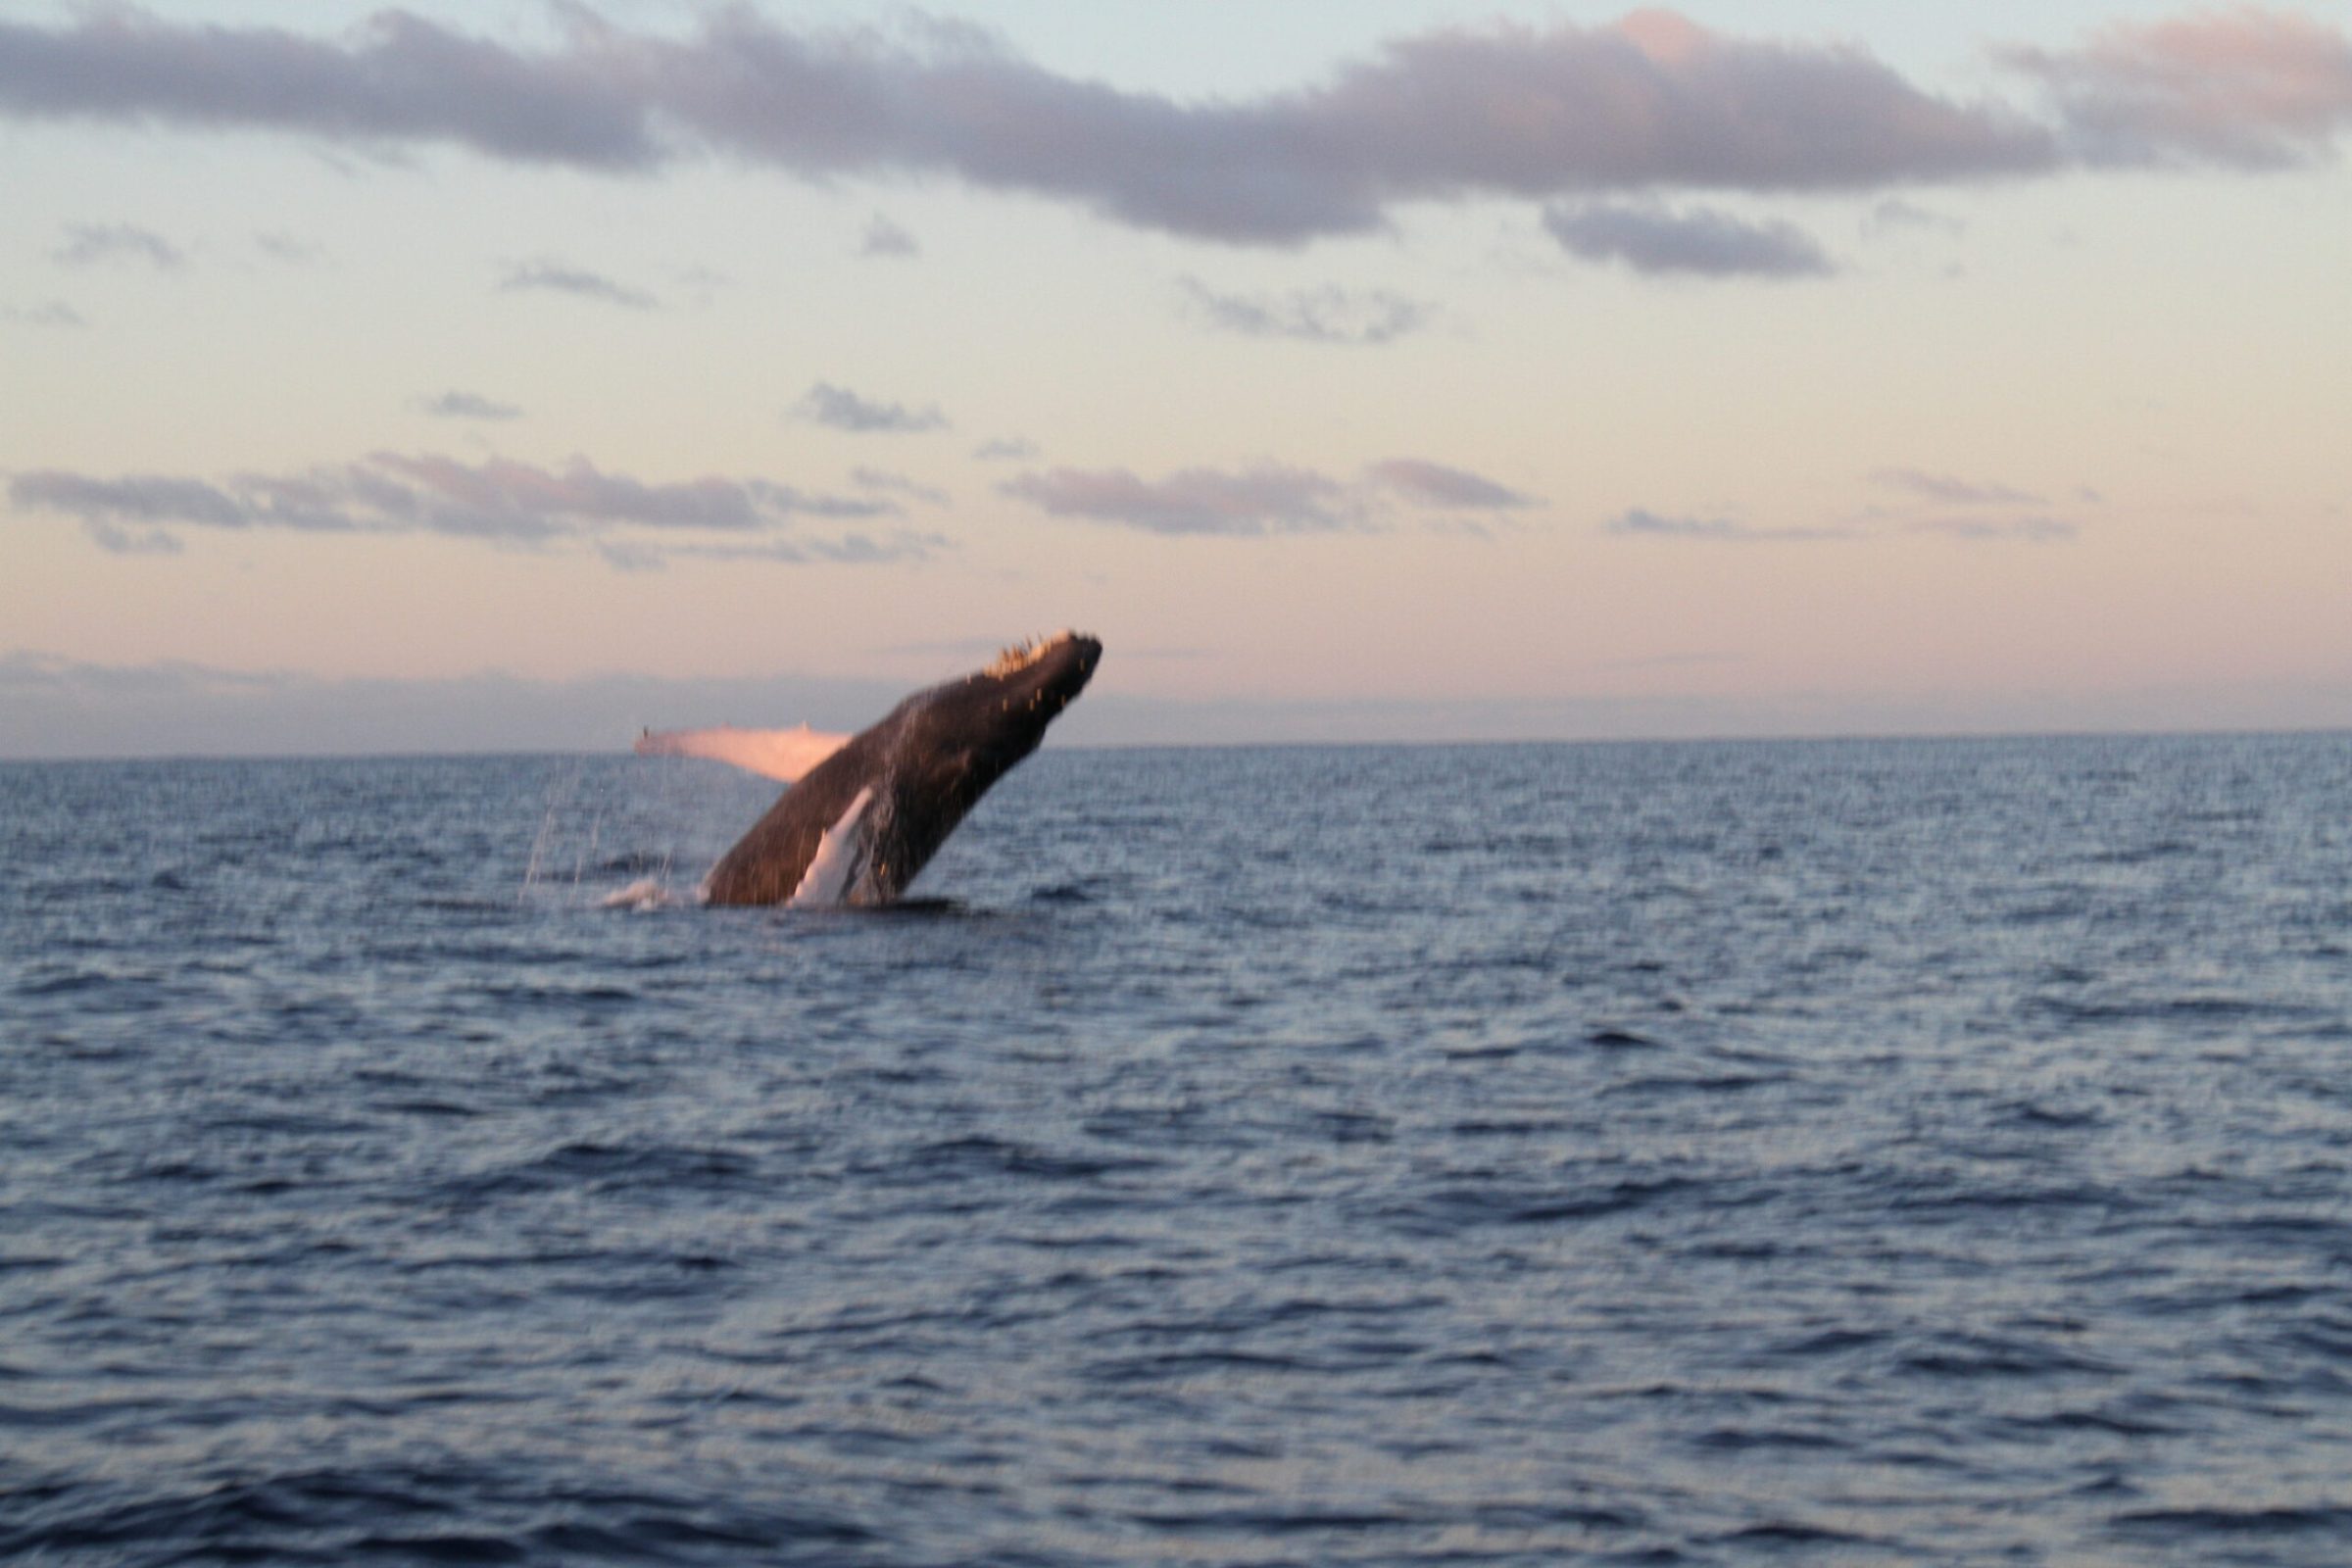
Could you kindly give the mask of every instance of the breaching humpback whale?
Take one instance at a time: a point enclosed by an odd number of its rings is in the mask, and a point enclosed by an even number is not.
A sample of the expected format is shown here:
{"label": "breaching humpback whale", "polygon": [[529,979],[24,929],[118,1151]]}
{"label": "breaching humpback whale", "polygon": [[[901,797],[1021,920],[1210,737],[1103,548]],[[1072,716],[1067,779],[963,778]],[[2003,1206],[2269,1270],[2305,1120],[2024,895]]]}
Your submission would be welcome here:
{"label": "breaching humpback whale", "polygon": [[[1093,637],[1067,632],[1008,649],[982,670],[909,695],[877,723],[824,753],[834,738],[800,730],[789,760],[820,757],[716,864],[704,885],[708,902],[724,905],[882,905],[895,901],[986,790],[1038,746],[1049,724],[1082,692],[1100,661],[1102,644]],[[637,743],[640,752],[673,752],[740,760],[730,751],[766,758],[766,752],[737,742],[758,732],[724,731],[725,742],[649,735]]]}

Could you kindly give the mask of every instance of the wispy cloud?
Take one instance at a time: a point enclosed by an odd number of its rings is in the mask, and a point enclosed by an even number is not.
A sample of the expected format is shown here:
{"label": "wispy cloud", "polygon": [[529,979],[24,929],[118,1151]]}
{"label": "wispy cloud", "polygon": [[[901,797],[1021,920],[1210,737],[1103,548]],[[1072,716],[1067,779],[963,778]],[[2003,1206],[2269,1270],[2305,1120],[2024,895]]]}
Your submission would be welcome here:
{"label": "wispy cloud", "polygon": [[1930,473],[1915,468],[1892,467],[1877,469],[1870,475],[1874,482],[1935,503],[1964,505],[2031,505],[2042,503],[2042,496],[1998,483],[1968,480],[1950,475]]}
{"label": "wispy cloud", "polygon": [[511,265],[497,286],[501,292],[545,291],[568,294],[634,310],[651,310],[659,303],[655,296],[644,290],[626,285],[606,276],[552,260],[540,259]]}
{"label": "wispy cloud", "polygon": [[1416,506],[1451,510],[1490,511],[1521,509],[1534,505],[1534,499],[1467,470],[1421,460],[1399,459],[1376,464],[1367,471],[1378,481]]}
{"label": "wispy cloud", "polygon": [[185,251],[156,231],[126,222],[69,224],[59,245],[50,253],[53,262],[76,268],[122,261],[141,262],[163,271],[179,271],[188,260]]}
{"label": "wispy cloud", "polygon": [[1361,525],[1348,485],[1301,467],[1268,464],[1239,471],[1193,466],[1152,481],[1125,468],[1084,469],[1060,468],[1021,474],[999,485],[1000,491],[1056,515],[1111,524],[1162,535],[1249,537],[1341,530]]}
{"label": "wispy cloud", "polygon": [[472,392],[452,390],[419,402],[419,411],[432,416],[490,421],[504,421],[521,417],[522,410],[514,405],[499,402]]}
{"label": "wispy cloud", "polygon": [[1575,206],[1555,205],[1544,211],[1544,226],[1564,249],[1586,260],[1620,262],[1642,273],[1783,278],[1827,275],[1836,270],[1830,258],[1810,236],[1786,221],[1751,222],[1707,207],[1675,210],[1654,204],[1590,202]]}
{"label": "wispy cloud", "polygon": [[801,417],[815,423],[855,433],[912,433],[946,428],[950,422],[935,405],[919,408],[869,399],[831,383],[819,382],[812,386],[796,407]]}
{"label": "wispy cloud", "polygon": [[1866,236],[1877,237],[1906,231],[1929,231],[1957,235],[1965,231],[1967,224],[1962,220],[1898,197],[1886,197],[1875,203],[1864,217],[1861,229]]}
{"label": "wispy cloud", "polygon": [[1022,438],[994,438],[978,444],[971,455],[981,462],[1006,462],[1029,461],[1039,457],[1042,451],[1035,442]]}
{"label": "wispy cloud", "polygon": [[1481,518],[1533,506],[1536,500],[1466,469],[1418,459],[1396,459],[1370,465],[1353,481],[1294,466],[1268,462],[1245,468],[1191,466],[1152,480],[1123,467],[1031,471],[998,485],[1000,492],[1035,505],[1050,514],[1114,524],[1152,533],[1253,538],[1313,532],[1375,531],[1388,526],[1398,503],[1424,514],[1451,514],[1426,522],[1435,531],[1490,536]]}
{"label": "wispy cloud", "polygon": [[945,492],[898,473],[859,466],[852,471],[852,479],[859,488],[874,493],[901,497],[930,505],[946,505],[950,499]]}
{"label": "wispy cloud", "polygon": [[1191,313],[1214,327],[1244,336],[1287,339],[1319,344],[1381,345],[1423,328],[1432,317],[1430,306],[1384,290],[1351,290],[1334,285],[1268,295],[1228,294],[1214,291],[1194,277],[1178,280]]}
{"label": "wispy cloud", "polygon": [[1646,655],[1602,662],[1596,668],[1612,671],[1634,671],[1744,663],[1747,656],[1737,651],[1711,650]]}
{"label": "wispy cloud", "polygon": [[2039,514],[1998,519],[1978,516],[1936,517],[1918,520],[1909,525],[1912,531],[1938,535],[1969,542],[2012,542],[2045,543],[2069,541],[2080,535],[2079,525],[2064,519]]}
{"label": "wispy cloud", "polygon": [[862,236],[858,254],[867,258],[900,259],[917,257],[922,249],[913,234],[882,214],[876,213],[870,220]]}
{"label": "wispy cloud", "polygon": [[1604,532],[1623,535],[1699,541],[1743,542],[1785,542],[1830,540],[1853,537],[1847,529],[1807,527],[1766,528],[1722,517],[1665,514],[1634,507],[1603,523]]}
{"label": "wispy cloud", "polygon": [[[1927,471],[1912,467],[1884,467],[1868,475],[1880,487],[1901,493],[1904,501],[1866,509],[1863,514],[1909,533],[1937,535],[1966,542],[2052,543],[2073,540],[2082,532],[2078,522],[2045,510],[2053,504],[2044,495],[2005,483]],[[2078,506],[2096,506],[2100,499],[2097,491],[2078,485],[2068,498]]]}
{"label": "wispy cloud", "polygon": [[935,535],[851,533],[811,538],[799,531],[802,520],[855,521],[884,519],[899,510],[887,501],[817,494],[766,479],[707,476],[680,482],[651,482],[599,468],[582,458],[554,470],[503,458],[472,464],[442,456],[379,452],[352,462],[278,474],[244,473],[218,480],[172,474],[97,475],[55,469],[17,473],[8,484],[12,509],[72,516],[104,548],[119,551],[177,549],[180,530],[291,531],[312,534],[429,534],[523,548],[573,541],[597,544],[632,562],[687,556],[796,561],[878,561],[929,554],[942,544]]}
{"label": "wispy cloud", "polygon": [[69,305],[62,301],[53,300],[31,307],[0,306],[0,323],[47,327],[78,328],[87,324],[84,318]]}
{"label": "wispy cloud", "polygon": [[2310,162],[2324,155],[2352,121],[2352,37],[2311,17],[2244,5],[2151,23],[2115,24],[2076,50],[2010,48],[2000,58],[2044,84],[2081,155],[2094,162],[2136,164],[2197,162],[2262,168]]}
{"label": "wispy cloud", "polygon": [[99,119],[199,129],[269,129],[362,146],[457,144],[495,159],[635,172],[712,149],[805,178],[944,172],[982,188],[1046,196],[1126,222],[1222,242],[1285,245],[1382,227],[1400,204],[1494,195],[1527,199],[1661,190],[1847,191],[2050,171],[2061,159],[2050,129],[1999,107],[1936,95],[1850,44],[1786,42],[1728,35],[1655,10],[1591,28],[1567,23],[1446,27],[1396,38],[1312,83],[1252,98],[1181,100],[1054,74],[963,25],[796,31],[742,6],[714,10],[684,37],[633,31],[575,9],[553,48],[516,47],[403,12],[383,12],[350,34],[319,37],[273,27],[179,24],[111,6],[59,25],[0,24],[0,113],[22,119]]}
{"label": "wispy cloud", "polygon": [[326,260],[324,248],[317,243],[283,231],[260,231],[253,236],[255,245],[264,255],[280,262],[297,266],[318,266]]}

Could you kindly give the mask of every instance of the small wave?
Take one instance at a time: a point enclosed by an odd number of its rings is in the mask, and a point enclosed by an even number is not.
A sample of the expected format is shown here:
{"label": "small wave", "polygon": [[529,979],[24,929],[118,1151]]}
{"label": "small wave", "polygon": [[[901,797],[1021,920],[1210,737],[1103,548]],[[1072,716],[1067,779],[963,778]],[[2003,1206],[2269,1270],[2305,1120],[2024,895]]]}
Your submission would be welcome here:
{"label": "small wave", "polygon": [[2121,1531],[2184,1537],[2299,1534],[2314,1532],[2336,1533],[2352,1527],[2352,1508],[2325,1505],[2309,1507],[2288,1506],[2237,1509],[2215,1506],[2142,1510],[2116,1515],[2112,1523]]}

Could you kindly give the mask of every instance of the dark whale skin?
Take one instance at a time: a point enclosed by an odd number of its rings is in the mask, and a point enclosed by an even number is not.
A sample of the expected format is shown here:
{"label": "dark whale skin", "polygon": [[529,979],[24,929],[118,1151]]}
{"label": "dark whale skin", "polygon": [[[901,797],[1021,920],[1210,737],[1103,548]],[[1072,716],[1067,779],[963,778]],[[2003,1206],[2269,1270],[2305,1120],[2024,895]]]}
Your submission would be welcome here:
{"label": "dark whale skin", "polygon": [[1049,724],[1084,690],[1101,659],[1102,644],[1092,636],[1067,633],[1011,649],[983,670],[914,693],[793,785],[714,866],[704,886],[708,903],[732,906],[776,905],[792,898],[827,831],[851,808],[861,789],[874,791],[858,825],[866,843],[866,865],[847,903],[876,905],[894,902],[986,791],[1038,747]]}

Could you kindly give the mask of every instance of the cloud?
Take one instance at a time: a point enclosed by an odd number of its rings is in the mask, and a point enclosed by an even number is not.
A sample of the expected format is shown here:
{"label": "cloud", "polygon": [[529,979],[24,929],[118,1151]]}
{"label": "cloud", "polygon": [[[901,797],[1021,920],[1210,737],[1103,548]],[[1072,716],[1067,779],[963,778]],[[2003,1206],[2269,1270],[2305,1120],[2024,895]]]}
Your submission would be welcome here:
{"label": "cloud", "polygon": [[2081,531],[2074,522],[2043,515],[2032,515],[2005,519],[1990,519],[1979,517],[1929,518],[1911,524],[1912,531],[1938,534],[1954,539],[1971,542],[2010,541],[2043,543],[2073,540]]}
{"label": "cloud", "polygon": [[1874,204],[1863,220],[1862,228],[1865,235],[1876,237],[1907,230],[1926,230],[1957,235],[1965,231],[1966,222],[1896,197],[1886,197]]}
{"label": "cloud", "polygon": [[911,233],[883,215],[877,213],[871,218],[862,237],[858,254],[867,258],[911,258],[919,255],[921,246]]}
{"label": "cloud", "polygon": [[1533,499],[1469,471],[1420,460],[1400,459],[1376,464],[1368,470],[1374,478],[1417,506],[1450,510],[1511,510],[1535,505]]}
{"label": "cloud", "polygon": [[555,261],[542,259],[512,265],[497,286],[501,292],[542,290],[570,294],[635,310],[650,310],[659,303],[652,294],[601,275]]}
{"label": "cloud", "polygon": [[1760,528],[1724,518],[1661,514],[1642,508],[1633,508],[1602,524],[1605,531],[1615,534],[1699,541],[1767,542],[1830,540],[1852,537],[1847,530],[1825,528]]}
{"label": "cloud", "polygon": [[86,224],[68,225],[63,242],[51,254],[52,260],[66,266],[82,267],[122,260],[143,262],[163,271],[176,271],[186,265],[186,253],[162,235],[131,223]]}
{"label": "cloud", "polygon": [[898,404],[871,400],[830,383],[818,382],[811,387],[796,408],[801,416],[812,422],[856,433],[909,433],[948,428],[949,421],[935,405],[916,410]]}
{"label": "cloud", "polygon": [[931,505],[946,505],[950,498],[945,492],[914,480],[905,475],[859,466],[852,470],[852,479],[858,487],[875,493],[898,496]]}
{"label": "cloud", "polygon": [[87,324],[84,318],[69,305],[62,301],[52,300],[30,307],[0,306],[0,324],[17,324],[33,326],[78,328]]}
{"label": "cloud", "polygon": [[1182,100],[1053,74],[965,25],[913,22],[898,29],[791,30],[743,6],[714,9],[683,37],[632,31],[572,7],[553,47],[516,47],[394,11],[333,37],[264,26],[182,24],[112,5],[55,26],[0,23],[0,115],[280,132],[353,146],[457,145],[494,159],[623,172],[712,151],[808,180],[942,173],[981,188],[1066,201],[1120,222],[1227,243],[1285,245],[1382,228],[1401,203],[1666,190],[1851,191],[2048,172],[2060,159],[2051,131],[1998,106],[1933,94],[1854,46],[1767,41],[1712,31],[1666,12],[1640,11],[1609,26],[1496,24],[1445,27],[1397,38],[1308,84],[1248,98]]}
{"label": "cloud", "polygon": [[326,259],[324,249],[316,243],[282,231],[261,231],[254,235],[255,246],[270,258],[291,265],[312,266],[323,263]]}
{"label": "cloud", "polygon": [[397,11],[380,12],[338,41],[276,28],[172,24],[135,7],[112,5],[86,12],[69,28],[0,24],[0,109],[26,119],[70,118],[200,127],[284,130],[350,145],[451,142],[505,160],[642,170],[660,160],[645,95],[626,80],[625,59],[596,42],[600,28],[577,27],[565,49],[550,54],[521,53]]}
{"label": "cloud", "polygon": [[1829,257],[1809,235],[1785,221],[1750,222],[1712,208],[1672,210],[1656,205],[1592,202],[1575,206],[1553,205],[1544,210],[1543,225],[1563,248],[1588,261],[1619,261],[1645,274],[1685,273],[1711,276],[1796,277],[1826,275],[1836,270]]}
{"label": "cloud", "polygon": [[1062,468],[1021,474],[998,486],[1003,493],[1028,502],[1054,515],[1107,523],[1158,534],[1244,537],[1341,530],[1360,526],[1348,487],[1314,471],[1279,465],[1266,465],[1237,472],[1192,466],[1157,480],[1146,480],[1126,468],[1086,470]]}
{"label": "cloud", "polygon": [[[2077,522],[2041,512],[2018,510],[2049,505],[2046,497],[2006,484],[1966,478],[1906,467],[1875,469],[1869,476],[1877,485],[1904,493],[1910,504],[1866,507],[1860,515],[1891,524],[1912,534],[1935,534],[1961,541],[2047,543],[2074,539],[2081,532]],[[2078,486],[2071,498],[2081,505],[2098,505],[2098,492]]]}
{"label": "cloud", "polygon": [[2076,51],[2009,48],[1999,58],[2038,80],[2052,97],[2080,156],[2093,163],[2135,164],[2196,162],[2264,169],[2310,162],[2328,153],[2335,137],[2352,123],[2352,37],[2309,17],[2246,6],[2151,23],[2113,24]]}
{"label": "cloud", "polygon": [[983,442],[973,450],[972,456],[977,460],[990,462],[1034,460],[1042,451],[1035,442],[1022,438],[994,438]]}
{"label": "cloud", "polygon": [[433,416],[493,421],[513,420],[521,416],[522,410],[514,405],[498,402],[471,392],[452,390],[433,398],[420,401],[418,407],[421,412]]}
{"label": "cloud", "polygon": [[1217,293],[1193,277],[1178,280],[1195,314],[1217,328],[1247,336],[1289,339],[1320,344],[1378,345],[1421,329],[1431,318],[1428,305],[1382,290],[1352,291],[1334,285],[1271,295],[1245,296]]}
{"label": "cloud", "polygon": [[1742,653],[1724,650],[1706,650],[1633,657],[1601,662],[1595,668],[1612,671],[1636,671],[1717,665],[1732,665],[1747,662],[1748,656]]}
{"label": "cloud", "polygon": [[[1468,470],[1416,459],[1397,459],[1371,465],[1357,482],[1347,482],[1298,466],[1271,463],[1234,471],[1198,466],[1150,481],[1125,468],[1058,469],[1024,473],[998,485],[1000,492],[1028,502],[1053,514],[1111,523],[1157,534],[1249,537],[1330,531],[1368,531],[1383,525],[1382,514],[1399,500],[1418,511],[1494,514],[1535,506],[1535,500]],[[1488,537],[1487,528],[1474,518],[1458,516],[1430,524],[1441,530]]]}
{"label": "cloud", "polygon": [[173,475],[98,476],[57,469],[14,474],[7,493],[12,508],[74,517],[100,547],[116,551],[175,550],[180,529],[277,530],[322,535],[426,534],[519,547],[585,541],[606,549],[609,559],[635,564],[677,556],[796,561],[876,561],[928,555],[945,543],[932,535],[805,537],[797,526],[806,518],[845,521],[886,518],[899,511],[890,502],[811,493],[766,479],[709,476],[668,484],[607,471],[578,457],[556,470],[501,458],[470,464],[447,457],[379,452],[359,460],[281,474],[244,473],[220,481]]}
{"label": "cloud", "polygon": [[2039,504],[2043,497],[2001,484],[1971,481],[1948,475],[1932,474],[1913,468],[1882,468],[1873,472],[1871,478],[1881,485],[1901,490],[1932,502],[1962,505],[2001,505]]}

